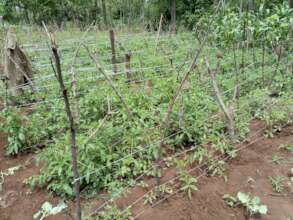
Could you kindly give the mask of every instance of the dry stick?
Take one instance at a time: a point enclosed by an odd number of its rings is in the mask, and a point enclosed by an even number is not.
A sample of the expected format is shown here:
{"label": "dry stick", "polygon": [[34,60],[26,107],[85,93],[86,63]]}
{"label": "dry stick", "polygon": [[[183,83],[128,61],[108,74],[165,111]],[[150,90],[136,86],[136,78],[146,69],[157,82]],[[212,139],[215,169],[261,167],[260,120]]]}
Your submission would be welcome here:
{"label": "dry stick", "polygon": [[129,118],[132,118],[132,114],[131,111],[126,103],[124,99],[116,87],[111,79],[107,74],[100,64],[98,62],[96,58],[92,53],[87,46],[83,44],[83,45],[87,51],[90,57],[94,63],[96,67],[97,70],[103,74],[105,78],[108,82],[110,86],[118,97],[124,106],[127,112]]}
{"label": "dry stick", "polygon": [[160,36],[161,28],[162,28],[163,14],[161,14],[159,25],[159,26],[156,39],[155,49],[155,53],[156,53],[159,40]]}
{"label": "dry stick", "polygon": [[235,139],[235,133],[234,118],[232,113],[230,109],[227,108],[224,102],[219,88],[216,80],[216,76],[220,69],[220,59],[218,59],[218,61],[217,66],[215,71],[212,70],[210,66],[209,62],[207,58],[205,58],[206,61],[206,65],[212,81],[214,90],[215,91],[216,99],[221,109],[225,115],[228,125],[230,137],[233,143],[234,143]]}
{"label": "dry stick", "polygon": [[68,93],[63,81],[63,79],[60,61],[60,57],[58,52],[57,45],[55,39],[53,35],[50,35],[52,53],[54,58],[55,66],[56,69],[53,71],[56,71],[58,81],[63,95],[65,106],[66,113],[68,118],[68,120],[70,127],[70,132],[71,136],[70,138],[71,146],[72,164],[72,168],[75,181],[74,186],[75,193],[76,199],[76,220],[81,220],[81,213],[80,192],[80,183],[78,170],[77,165],[77,155],[78,157],[76,142],[76,132],[73,115],[72,114],[68,96]]}
{"label": "dry stick", "polygon": [[112,58],[113,72],[116,73],[117,73],[116,57],[115,39],[115,34],[112,28],[109,32],[110,38],[111,48]]}

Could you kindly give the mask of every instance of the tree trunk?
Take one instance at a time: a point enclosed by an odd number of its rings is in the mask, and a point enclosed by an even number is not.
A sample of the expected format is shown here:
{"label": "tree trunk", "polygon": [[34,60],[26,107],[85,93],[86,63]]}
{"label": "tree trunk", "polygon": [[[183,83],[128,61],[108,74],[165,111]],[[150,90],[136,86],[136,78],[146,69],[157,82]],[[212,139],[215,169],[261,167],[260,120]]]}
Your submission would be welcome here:
{"label": "tree trunk", "polygon": [[289,8],[293,8],[293,0],[288,0],[288,2]]}
{"label": "tree trunk", "polygon": [[254,0],[248,0],[247,5],[248,12],[249,11],[254,11]]}
{"label": "tree trunk", "polygon": [[171,11],[171,32],[172,34],[176,34],[176,0],[172,0]]}
{"label": "tree trunk", "polygon": [[105,27],[108,28],[108,23],[107,14],[107,10],[105,0],[101,0],[102,2],[102,11],[104,23]]}
{"label": "tree trunk", "polygon": [[6,41],[4,59],[5,57],[4,69],[4,73],[6,77],[8,80],[8,84],[10,91],[10,95],[15,96],[19,94],[22,90],[22,87],[28,85],[33,89],[32,79],[33,75],[33,73],[31,65],[28,59],[24,53],[20,48],[17,42],[16,37],[14,30],[9,30],[7,34]]}

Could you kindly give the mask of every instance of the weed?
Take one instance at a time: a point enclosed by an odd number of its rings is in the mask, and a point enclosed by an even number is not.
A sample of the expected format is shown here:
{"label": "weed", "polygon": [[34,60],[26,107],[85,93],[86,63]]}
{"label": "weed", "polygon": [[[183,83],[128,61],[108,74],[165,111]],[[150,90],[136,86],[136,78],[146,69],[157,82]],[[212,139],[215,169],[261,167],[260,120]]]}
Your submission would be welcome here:
{"label": "weed", "polygon": [[279,146],[279,149],[282,149],[288,151],[288,152],[293,153],[293,144],[283,144]]}
{"label": "weed", "polygon": [[284,187],[284,178],[279,176],[275,176],[277,177],[269,177],[270,182],[274,191],[278,193],[281,193],[283,191]]}

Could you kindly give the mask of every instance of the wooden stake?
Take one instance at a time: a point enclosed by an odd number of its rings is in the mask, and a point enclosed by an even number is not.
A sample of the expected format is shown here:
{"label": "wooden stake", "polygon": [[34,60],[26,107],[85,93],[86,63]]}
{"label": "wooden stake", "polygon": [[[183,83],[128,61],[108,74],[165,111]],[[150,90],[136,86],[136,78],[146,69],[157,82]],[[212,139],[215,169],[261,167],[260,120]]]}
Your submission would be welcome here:
{"label": "wooden stake", "polygon": [[109,31],[110,37],[111,48],[112,58],[113,71],[116,75],[117,71],[116,58],[115,38],[115,34],[113,29],[112,29]]}
{"label": "wooden stake", "polygon": [[149,79],[150,80],[146,80],[145,85],[145,91],[146,95],[150,97],[152,93],[152,81]]}
{"label": "wooden stake", "polygon": [[60,58],[56,43],[55,38],[52,34],[50,34],[51,44],[51,48],[54,60],[55,68],[53,66],[53,70],[54,70],[58,80],[60,88],[61,89],[65,105],[65,109],[68,119],[70,130],[71,153],[72,159],[72,168],[74,179],[74,188],[76,200],[76,220],[81,220],[81,213],[80,192],[80,181],[77,164],[77,157],[78,157],[76,141],[76,131],[75,127],[74,120],[71,109],[67,90],[64,84],[62,73],[61,66]]}
{"label": "wooden stake", "polygon": [[127,82],[131,82],[131,68],[130,64],[131,58],[131,53],[129,52],[125,54],[125,70],[127,81]]}

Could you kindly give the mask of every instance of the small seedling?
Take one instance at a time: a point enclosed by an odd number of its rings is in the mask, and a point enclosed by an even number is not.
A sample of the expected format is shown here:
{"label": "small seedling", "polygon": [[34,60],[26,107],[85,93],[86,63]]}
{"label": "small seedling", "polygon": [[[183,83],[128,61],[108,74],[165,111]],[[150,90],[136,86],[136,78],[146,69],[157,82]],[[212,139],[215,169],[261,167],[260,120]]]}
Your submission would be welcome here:
{"label": "small seedling", "polygon": [[172,194],[173,192],[173,191],[172,187],[170,187],[166,185],[162,185],[158,187],[160,188],[159,189],[160,195],[168,194]]}
{"label": "small seedling", "polygon": [[136,185],[143,188],[147,188],[148,186],[148,184],[146,182],[142,181],[141,181]]}
{"label": "small seedling", "polygon": [[64,202],[62,202],[55,207],[50,203],[49,202],[45,202],[42,206],[40,210],[36,213],[34,214],[33,219],[35,219],[42,220],[51,215],[55,215],[61,212],[68,207],[67,206]]}
{"label": "small seedling", "polygon": [[278,155],[273,155],[272,158],[272,162],[278,165],[279,165],[284,162],[284,158]]}
{"label": "small seedling", "polygon": [[284,188],[284,183],[283,185],[284,178],[279,176],[275,177],[269,177],[270,182],[274,191],[278,193],[281,193],[282,192]]}
{"label": "small seedling", "polygon": [[187,193],[189,199],[193,198],[192,197],[192,193],[193,191],[197,191],[198,189],[196,185],[197,183],[197,179],[193,177],[189,174],[185,172],[186,173],[181,174],[180,179],[179,179],[181,183],[182,187],[181,186],[181,190]]}
{"label": "small seedling", "polygon": [[279,149],[283,149],[289,151],[291,153],[293,153],[293,144],[283,144],[279,146]]}
{"label": "small seedling", "polygon": [[157,197],[156,193],[152,190],[153,191],[151,191],[144,196],[144,204],[152,204],[156,201]]}
{"label": "small seedling", "polygon": [[240,203],[241,205],[245,207],[248,212],[251,216],[256,214],[260,214],[263,215],[267,214],[268,210],[267,206],[266,205],[262,205],[259,197],[252,197],[248,194],[242,192],[238,192],[237,195],[237,199]]}
{"label": "small seedling", "polygon": [[266,205],[262,205],[260,200],[259,197],[252,197],[248,194],[242,192],[238,192],[237,195],[237,197],[234,197],[228,194],[223,195],[223,199],[228,206],[233,207],[237,207],[235,206],[239,205],[243,206],[246,209],[250,216],[252,216],[257,214],[266,215],[268,210]]}
{"label": "small seedling", "polygon": [[13,167],[9,168],[5,171],[0,171],[0,192],[2,191],[4,182],[5,176],[11,176],[15,174],[15,172],[22,168],[22,165],[20,165]]}

